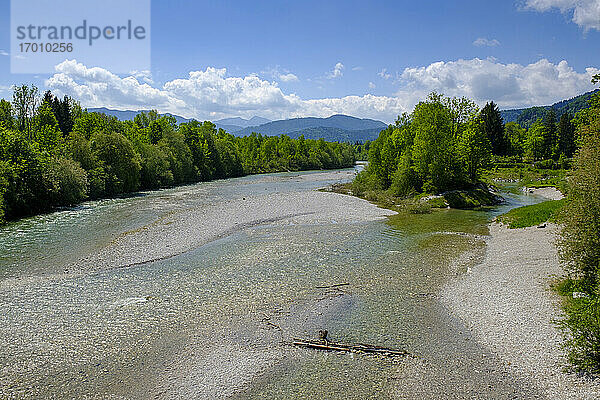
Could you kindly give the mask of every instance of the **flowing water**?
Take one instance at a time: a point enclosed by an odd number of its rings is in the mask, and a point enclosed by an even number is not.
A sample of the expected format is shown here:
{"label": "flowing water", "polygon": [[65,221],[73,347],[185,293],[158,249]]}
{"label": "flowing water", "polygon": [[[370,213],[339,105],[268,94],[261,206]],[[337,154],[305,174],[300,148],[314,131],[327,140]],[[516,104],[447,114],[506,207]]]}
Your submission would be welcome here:
{"label": "flowing water", "polygon": [[[508,194],[509,205],[486,211],[445,210],[424,215],[400,215],[377,221],[292,224],[284,221],[248,227],[180,255],[160,261],[130,267],[64,274],[65,267],[109,244],[117,235],[135,230],[179,209],[188,212],[233,198],[312,190],[340,180],[337,175],[308,172],[264,175],[206,183],[143,194],[135,197],[89,202],[80,207],[24,220],[0,228],[0,398],[331,398],[514,398],[532,394],[526,384],[510,376],[441,305],[436,296],[442,286],[484,255],[488,219],[510,207],[540,200],[519,194]],[[291,338],[314,338],[318,329],[328,329],[331,341],[368,343],[407,350],[412,356],[392,359],[365,355],[326,353],[289,347]]]}

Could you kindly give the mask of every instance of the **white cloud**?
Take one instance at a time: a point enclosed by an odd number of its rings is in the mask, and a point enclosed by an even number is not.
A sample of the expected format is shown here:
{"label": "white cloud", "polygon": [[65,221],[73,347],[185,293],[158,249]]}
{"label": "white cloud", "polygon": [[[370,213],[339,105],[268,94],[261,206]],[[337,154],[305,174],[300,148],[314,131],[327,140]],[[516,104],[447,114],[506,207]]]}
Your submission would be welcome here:
{"label": "white cloud", "polygon": [[568,13],[573,12],[572,21],[586,30],[593,29],[600,30],[600,0],[526,0],[526,8],[535,10],[541,12],[545,12],[555,8],[559,9],[562,13]]}
{"label": "white cloud", "polygon": [[266,70],[261,72],[262,75],[267,75],[281,82],[292,82],[299,81],[299,78],[288,70],[286,69],[281,70],[279,64],[274,68],[269,68]]}
{"label": "white cloud", "polygon": [[149,70],[145,70],[137,71],[139,70],[135,70],[130,72],[130,75],[134,76],[135,78],[139,80],[140,79],[147,83],[152,84],[154,83],[151,73]]}
{"label": "white cloud", "polygon": [[421,99],[434,89],[450,96],[465,96],[474,100],[480,105],[491,99],[504,108],[551,104],[559,100],[569,98],[593,89],[590,76],[600,71],[595,68],[587,68],[584,72],[578,73],[564,60],[555,65],[544,58],[528,65],[498,63],[494,58],[482,59],[475,58],[470,60],[462,60],[433,63],[426,67],[406,68],[400,76],[402,87],[396,94],[405,99],[411,104]]}
{"label": "white cloud", "polygon": [[418,101],[422,100],[433,90],[452,96],[465,96],[473,99],[480,105],[491,99],[504,108],[549,104],[562,99],[569,98],[592,89],[591,76],[600,70],[588,67],[584,72],[576,72],[565,60],[555,65],[544,59],[528,65],[512,64],[502,64],[493,59],[476,59],[432,63],[424,67],[406,68],[399,76],[400,89],[392,96],[375,96],[370,94],[337,98],[303,99],[292,93],[284,93],[277,83],[264,80],[255,75],[239,77],[228,76],[226,69],[208,67],[203,71],[191,71],[187,77],[168,81],[161,87],[148,84],[133,76],[121,77],[102,68],[88,67],[73,60],[68,60],[56,66],[56,73],[46,81],[46,86],[58,95],[69,95],[80,101],[84,107],[105,107],[119,109],[154,109],[201,120],[235,116],[248,118],[257,115],[272,119],[311,116],[325,117],[340,113],[366,118],[373,118],[390,122],[403,112],[410,112]]}
{"label": "white cloud", "polygon": [[120,109],[143,109],[154,108],[162,112],[168,112],[190,118],[205,119],[214,119],[233,116],[250,117],[256,115],[274,119],[294,117],[313,116],[325,117],[339,113],[393,121],[398,114],[406,110],[400,99],[392,97],[362,96],[348,96],[340,98],[304,100],[294,94],[285,94],[278,86],[276,82],[270,82],[253,75],[242,77],[228,77],[226,70],[209,67],[204,71],[192,71],[187,78],[176,79],[166,82],[160,89],[141,82],[134,76],[121,77],[102,68],[88,67],[74,60],[68,60],[55,67],[56,73],[46,81],[46,86],[58,95],[69,95],[80,101],[84,107],[104,107]]}
{"label": "white cloud", "polygon": [[496,39],[478,38],[473,42],[473,45],[480,47],[486,46],[491,47],[499,46],[500,42]]}
{"label": "white cloud", "polygon": [[387,80],[391,78],[392,76],[391,74],[387,73],[387,69],[385,68],[383,68],[378,74],[381,78]]}
{"label": "white cloud", "polygon": [[352,68],[352,71],[359,71],[365,69],[361,66],[356,66]]}
{"label": "white cloud", "polygon": [[3,56],[9,56],[9,53],[4,50],[1,50],[0,48],[0,55]]}
{"label": "white cloud", "polygon": [[369,82],[368,85],[369,88],[372,89],[376,88],[376,86],[373,82]]}
{"label": "white cloud", "polygon": [[295,74],[291,73],[286,73],[288,74],[279,74],[279,76],[278,77],[280,81],[285,82],[292,82],[297,81],[299,80],[297,76]]}
{"label": "white cloud", "polygon": [[345,68],[343,64],[340,62],[338,62],[334,67],[333,71],[330,73],[328,77],[332,79],[334,78],[338,78],[342,76],[343,76],[343,69]]}

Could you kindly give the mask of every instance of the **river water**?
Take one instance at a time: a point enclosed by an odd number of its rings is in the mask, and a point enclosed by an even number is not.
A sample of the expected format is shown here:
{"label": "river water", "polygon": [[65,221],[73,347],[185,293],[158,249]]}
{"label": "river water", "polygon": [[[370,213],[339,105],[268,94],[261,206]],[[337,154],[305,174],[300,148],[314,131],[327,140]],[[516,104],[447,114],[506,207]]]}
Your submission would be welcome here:
{"label": "river water", "polygon": [[[277,202],[291,216],[299,205],[294,203],[300,194],[351,178],[351,171],[271,174],[212,182],[142,194],[134,197],[90,202],[79,207],[15,222],[0,229],[0,398],[318,398],[339,399],[394,398],[514,398],[534,396],[528,384],[510,375],[439,302],[437,295],[445,283],[459,275],[484,255],[488,220],[511,207],[540,201],[534,197],[507,193],[508,205],[485,211],[445,210],[423,215],[397,215],[385,219],[361,218],[321,219],[263,218],[165,259],[121,268],[73,269],[81,259],[89,259],[125,233],[131,235],[174,213],[186,216],[238,199],[261,202],[270,197],[291,200]],[[397,358],[363,355],[330,353],[294,348],[288,344],[294,338],[315,338],[319,329],[327,329],[331,341],[367,343],[407,350],[411,356]],[[321,193],[337,200],[342,195]],[[157,244],[167,239],[156,237]]]}

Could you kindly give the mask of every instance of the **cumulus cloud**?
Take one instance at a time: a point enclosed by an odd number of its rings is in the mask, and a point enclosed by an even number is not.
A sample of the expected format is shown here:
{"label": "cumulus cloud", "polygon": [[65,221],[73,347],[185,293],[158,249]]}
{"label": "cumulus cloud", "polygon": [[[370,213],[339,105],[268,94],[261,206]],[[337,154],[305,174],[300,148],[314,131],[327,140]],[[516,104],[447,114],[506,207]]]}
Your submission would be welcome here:
{"label": "cumulus cloud", "polygon": [[343,72],[344,66],[341,62],[338,62],[334,67],[334,68],[328,77],[332,79],[334,78],[338,78],[342,76],[343,76]]}
{"label": "cumulus cloud", "polygon": [[229,77],[226,70],[210,67],[203,71],[193,71],[185,78],[176,79],[166,82],[160,89],[143,82],[134,76],[120,77],[107,70],[96,67],[88,67],[74,60],[67,60],[55,67],[56,73],[45,82],[46,86],[58,95],[68,95],[77,99],[86,107],[104,107],[120,109],[143,109],[154,108],[162,112],[168,112],[190,118],[211,119],[234,116],[249,117],[258,115],[273,119],[308,116],[326,117],[335,114],[340,113],[392,121],[400,113],[406,110],[400,99],[394,97],[360,96],[349,96],[340,98],[304,100],[294,94],[285,94],[278,86],[276,82],[270,82],[253,75],[242,77]]}
{"label": "cumulus cloud", "polygon": [[372,89],[376,88],[376,86],[373,82],[369,82],[368,85],[369,88]]}
{"label": "cumulus cloud", "polygon": [[573,13],[572,20],[575,23],[586,30],[593,29],[600,30],[600,0],[526,0],[526,8],[541,12],[545,12],[555,8],[564,13]]}
{"label": "cumulus cloud", "polygon": [[140,79],[147,83],[152,84],[154,83],[151,73],[149,70],[145,70],[137,71],[139,70],[134,70],[130,72],[130,75],[134,76],[135,78],[139,80]]}
{"label": "cumulus cloud", "polygon": [[340,113],[366,118],[373,118],[390,122],[403,112],[410,112],[416,103],[426,97],[428,93],[434,90],[450,96],[464,96],[474,99],[480,106],[491,99],[504,108],[549,104],[559,100],[572,97],[593,88],[590,82],[592,76],[600,71],[594,68],[588,68],[582,72],[577,72],[564,61],[554,64],[544,59],[530,65],[502,64],[493,59],[476,59],[438,62],[425,66],[405,69],[399,76],[398,83],[400,87],[394,96],[375,96],[370,94],[335,98],[303,99],[294,93],[284,93],[277,83],[265,80],[255,75],[237,77],[228,75],[226,69],[209,67],[204,70],[190,72],[187,77],[172,80],[159,87],[144,82],[142,77],[128,76],[122,77],[102,68],[86,66],[74,60],[68,60],[56,66],[56,73],[45,82],[46,86],[58,95],[69,95],[80,101],[84,107],[105,107],[119,109],[154,109],[200,120],[237,116],[248,118],[257,115],[272,119],[312,116],[325,117]]}
{"label": "cumulus cloud", "polygon": [[593,89],[590,81],[592,75],[600,71],[595,68],[587,68],[584,72],[578,73],[564,60],[555,65],[544,58],[528,65],[498,63],[494,58],[482,59],[475,59],[433,63],[426,67],[406,68],[400,76],[401,89],[397,92],[397,96],[407,98],[414,97],[412,103],[434,90],[438,91],[450,96],[466,96],[481,104],[491,99],[503,107],[515,107],[550,104],[561,99],[569,98]]}
{"label": "cumulus cloud", "polygon": [[278,79],[283,82],[292,82],[297,81],[299,80],[297,76],[295,74],[291,73],[286,73],[288,74],[280,74],[278,75]]}
{"label": "cumulus cloud", "polygon": [[488,47],[492,47],[499,46],[500,42],[496,39],[478,38],[473,42],[473,45],[480,47],[486,46]]}

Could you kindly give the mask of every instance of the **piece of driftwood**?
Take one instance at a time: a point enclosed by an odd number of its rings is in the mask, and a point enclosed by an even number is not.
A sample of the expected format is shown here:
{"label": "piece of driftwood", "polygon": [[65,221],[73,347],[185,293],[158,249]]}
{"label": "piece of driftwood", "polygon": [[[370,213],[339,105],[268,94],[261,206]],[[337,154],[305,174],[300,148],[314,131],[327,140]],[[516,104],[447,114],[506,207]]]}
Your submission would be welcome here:
{"label": "piece of driftwood", "polygon": [[330,351],[335,351],[365,353],[373,353],[388,356],[405,356],[410,354],[404,350],[400,350],[365,344],[351,344],[337,343],[325,340],[308,340],[294,339],[292,344],[299,347],[309,348]]}
{"label": "piece of driftwood", "polygon": [[344,286],[347,286],[351,284],[349,283],[340,283],[336,284],[321,286],[317,286],[314,288],[321,289],[325,289],[336,288]]}

